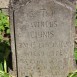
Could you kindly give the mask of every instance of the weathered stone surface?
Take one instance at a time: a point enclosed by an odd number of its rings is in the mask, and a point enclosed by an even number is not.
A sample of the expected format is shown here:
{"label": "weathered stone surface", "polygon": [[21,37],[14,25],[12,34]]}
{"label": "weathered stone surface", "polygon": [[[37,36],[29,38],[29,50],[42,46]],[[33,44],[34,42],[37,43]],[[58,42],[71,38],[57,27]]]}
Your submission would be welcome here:
{"label": "weathered stone surface", "polygon": [[8,8],[9,4],[9,0],[0,0],[0,8]]}
{"label": "weathered stone surface", "polygon": [[[74,12],[75,12],[73,4],[68,0],[18,0],[20,1],[16,0],[18,1],[14,1],[13,8],[14,9],[13,16],[14,16],[13,19],[14,20],[13,23],[15,35],[15,40],[16,46],[15,47],[14,47],[14,42],[14,38],[11,39],[13,39],[12,44],[12,45],[14,48],[14,50],[15,51],[16,49],[17,62],[18,77],[67,77],[68,73],[74,70],[75,70],[73,54],[74,50],[74,29],[73,22]],[[12,31],[12,38],[13,36],[13,29],[11,29]],[[15,52],[12,53],[14,53],[13,55],[14,57]],[[12,26],[11,28],[13,28]]]}

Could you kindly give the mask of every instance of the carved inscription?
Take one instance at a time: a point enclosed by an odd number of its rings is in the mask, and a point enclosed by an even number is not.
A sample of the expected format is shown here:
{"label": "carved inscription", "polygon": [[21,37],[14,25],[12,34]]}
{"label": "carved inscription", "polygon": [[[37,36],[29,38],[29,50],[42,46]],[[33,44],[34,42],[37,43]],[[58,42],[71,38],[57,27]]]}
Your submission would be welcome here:
{"label": "carved inscription", "polygon": [[26,22],[26,24],[23,23],[24,26],[22,26],[20,27],[21,31],[24,30],[31,29],[32,28],[34,29],[39,28],[37,29],[44,28],[52,28],[50,29],[54,28],[52,27],[57,28],[57,24],[58,24],[57,20],[52,21],[48,20],[50,21],[35,21],[28,23],[30,22]]}
{"label": "carved inscription", "polygon": [[[64,6],[54,3],[54,1],[52,0],[31,0],[31,2],[26,4],[27,5],[22,5],[20,9],[19,9],[14,12],[18,15],[16,16],[15,14],[15,19],[17,23],[15,24],[16,26],[15,31],[16,29],[16,39],[17,51],[18,69],[18,73],[19,77],[26,77],[24,76],[33,77],[66,77],[66,74],[68,74],[69,64],[70,56],[69,54],[72,50],[72,46],[71,41],[72,37],[71,32],[71,23],[68,21],[71,21],[71,17],[70,15],[72,15],[68,9],[65,9]],[[69,15],[68,17],[67,18],[64,16]],[[18,18],[19,17],[21,18]]]}
{"label": "carved inscription", "polygon": [[[68,45],[70,45],[70,41],[69,43],[68,40],[64,41],[61,41],[57,39],[54,39],[57,37],[55,36],[56,30],[57,30],[59,25],[58,26],[58,21],[55,19],[51,20],[49,19],[47,20],[34,20],[30,22],[28,21],[25,25],[23,21],[23,23],[24,25],[20,27],[20,29],[18,27],[19,32],[20,31],[20,35],[18,35],[19,39],[20,38],[22,37],[26,39],[24,41],[19,43],[18,46],[19,44],[19,50],[23,51],[22,50],[23,47],[24,52],[21,53],[24,54],[25,57],[24,58],[25,58],[24,61],[25,62],[27,66],[25,66],[26,71],[28,71],[28,69],[32,70],[31,73],[32,71],[33,73],[33,69],[37,70],[39,76],[43,76],[45,74],[41,71],[45,70],[51,74],[49,75],[60,75],[64,73],[58,72],[58,69],[61,70],[63,69],[65,72],[66,68],[64,67],[68,65],[68,61],[66,59],[68,58],[68,54],[67,50],[69,51],[68,47],[67,49]],[[47,14],[46,9],[40,9],[40,14],[42,11],[42,16],[44,19],[46,15],[47,18]],[[30,14],[27,15],[28,19],[33,16],[36,17],[33,15],[35,15],[33,11],[29,12],[32,14],[28,15]],[[59,59],[55,59],[55,57],[62,57],[62,59],[58,58]],[[23,64],[23,58],[20,59],[22,62]],[[32,63],[36,64],[32,66],[29,64],[34,64]],[[47,60],[46,61],[44,60],[45,56]],[[63,22],[62,27],[64,23],[65,22]],[[54,63],[57,62],[57,64]],[[23,35],[21,35],[22,34],[23,32]],[[48,59],[48,63],[47,61]],[[60,67],[59,65],[60,63]]]}

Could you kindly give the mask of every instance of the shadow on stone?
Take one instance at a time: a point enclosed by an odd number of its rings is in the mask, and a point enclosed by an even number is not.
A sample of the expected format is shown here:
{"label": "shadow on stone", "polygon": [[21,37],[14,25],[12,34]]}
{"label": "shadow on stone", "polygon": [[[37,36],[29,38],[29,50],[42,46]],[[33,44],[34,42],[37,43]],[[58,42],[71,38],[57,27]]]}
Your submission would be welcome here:
{"label": "shadow on stone", "polygon": [[12,52],[10,52],[10,54],[8,58],[7,64],[8,68],[11,68],[9,69],[13,70],[12,61]]}

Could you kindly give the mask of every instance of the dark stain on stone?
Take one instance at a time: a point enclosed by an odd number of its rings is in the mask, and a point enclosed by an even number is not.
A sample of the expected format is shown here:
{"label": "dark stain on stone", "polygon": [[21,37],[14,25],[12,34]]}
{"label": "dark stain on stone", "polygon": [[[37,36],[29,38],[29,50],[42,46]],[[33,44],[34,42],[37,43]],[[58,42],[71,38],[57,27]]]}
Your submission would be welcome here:
{"label": "dark stain on stone", "polygon": [[71,2],[77,1],[75,0],[68,0]]}
{"label": "dark stain on stone", "polygon": [[28,77],[30,76],[26,76],[24,77]]}
{"label": "dark stain on stone", "polygon": [[32,1],[30,0],[13,0],[13,4],[15,4],[19,3],[20,5],[24,4],[29,3]]}
{"label": "dark stain on stone", "polygon": [[20,3],[23,4],[31,3],[31,0],[21,0]]}
{"label": "dark stain on stone", "polygon": [[20,0],[13,0],[13,4],[15,4]]}

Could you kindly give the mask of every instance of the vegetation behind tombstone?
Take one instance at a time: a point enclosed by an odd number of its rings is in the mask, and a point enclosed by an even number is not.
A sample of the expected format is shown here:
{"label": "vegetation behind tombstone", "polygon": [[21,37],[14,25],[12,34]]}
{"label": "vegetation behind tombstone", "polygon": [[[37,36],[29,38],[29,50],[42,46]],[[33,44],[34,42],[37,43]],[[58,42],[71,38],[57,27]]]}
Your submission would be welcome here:
{"label": "vegetation behind tombstone", "polygon": [[8,74],[7,71],[7,60],[10,53],[10,35],[9,22],[9,17],[5,14],[3,13],[1,9],[0,10],[0,77],[10,77],[12,76]]}
{"label": "vegetation behind tombstone", "polygon": [[[74,53],[75,51],[74,55],[76,62],[77,60],[77,39],[75,39],[75,44]],[[77,34],[77,5],[76,7],[76,14],[75,25],[75,31],[76,29],[75,33]]]}
{"label": "vegetation behind tombstone", "polygon": [[[74,53],[74,57],[77,64],[77,41],[75,39],[75,44]],[[70,74],[66,77],[77,77],[77,70],[71,73],[68,73]],[[76,14],[75,18],[76,16],[75,23],[75,30],[77,31],[77,4],[76,6]],[[77,34],[77,32],[75,33]]]}

